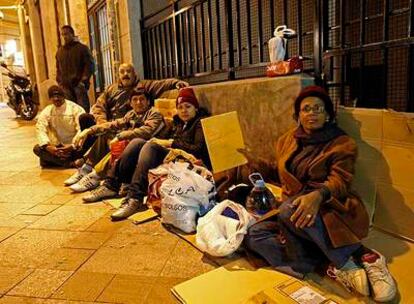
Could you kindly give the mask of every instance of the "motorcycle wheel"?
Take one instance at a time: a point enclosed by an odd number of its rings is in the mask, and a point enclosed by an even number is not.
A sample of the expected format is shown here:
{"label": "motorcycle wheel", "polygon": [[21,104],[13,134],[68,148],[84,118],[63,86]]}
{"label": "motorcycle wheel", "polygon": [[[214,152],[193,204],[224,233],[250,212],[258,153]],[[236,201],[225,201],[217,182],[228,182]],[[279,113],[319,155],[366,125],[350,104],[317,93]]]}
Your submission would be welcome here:
{"label": "motorcycle wheel", "polygon": [[26,109],[24,109],[23,104],[19,104],[19,113],[24,120],[31,120],[37,115],[38,109],[38,105],[34,103],[33,102],[30,97],[26,97],[25,99],[26,105]]}

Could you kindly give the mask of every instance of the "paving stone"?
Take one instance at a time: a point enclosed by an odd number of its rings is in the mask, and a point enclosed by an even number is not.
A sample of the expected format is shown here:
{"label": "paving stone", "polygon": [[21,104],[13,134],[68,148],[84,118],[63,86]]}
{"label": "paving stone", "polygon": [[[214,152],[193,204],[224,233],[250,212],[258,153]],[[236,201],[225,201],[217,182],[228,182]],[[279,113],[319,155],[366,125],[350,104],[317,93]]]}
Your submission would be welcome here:
{"label": "paving stone", "polygon": [[115,276],[111,274],[93,273],[81,272],[77,272],[68,280],[53,294],[52,298],[61,299],[73,300],[90,301],[94,301],[102,292],[112,279]]}
{"label": "paving stone", "polygon": [[41,203],[41,204],[45,205],[49,204],[54,205],[63,205],[73,199],[73,195],[69,194],[58,194],[54,196],[53,196],[46,200]]}
{"label": "paving stone", "polygon": [[59,208],[59,205],[47,205],[39,204],[41,205],[37,205],[23,212],[22,214],[29,215],[46,215],[58,208]]}
{"label": "paving stone", "polygon": [[194,277],[215,269],[217,267],[212,263],[199,251],[194,248],[189,244],[185,241],[180,239],[180,240],[169,258],[165,266],[162,271],[160,276],[165,277],[188,278]]}
{"label": "paving stone", "polygon": [[0,295],[6,294],[7,292],[33,272],[33,269],[16,268],[4,267],[0,267]]}
{"label": "paving stone", "polygon": [[67,206],[65,205],[45,216],[34,224],[30,226],[30,228],[37,229],[52,229],[59,230],[82,231],[86,229],[108,211],[105,206],[91,206],[87,205],[81,206]]}
{"label": "paving stone", "polygon": [[0,304],[91,304],[96,302],[73,301],[60,300],[48,299],[42,299],[30,297],[9,296],[5,296],[2,298],[0,298]]}
{"label": "paving stone", "polygon": [[165,304],[175,304],[180,303],[171,292],[171,288],[178,284],[179,284],[187,280],[182,278],[165,278],[161,277],[156,279],[155,283],[152,286],[151,290],[146,299],[145,304],[158,304],[160,303]]}
{"label": "paving stone", "polygon": [[[56,254],[63,244],[79,235],[75,232],[53,231],[40,230],[24,229],[0,243],[0,266],[8,267],[39,268],[47,263],[57,263],[61,257]],[[71,253],[70,249],[65,249],[67,253]],[[88,250],[80,250],[81,252],[86,251],[90,254]]]}
{"label": "paving stone", "polygon": [[70,240],[62,246],[69,248],[90,249],[97,249],[101,247],[102,245],[111,235],[110,233],[94,232],[80,232],[79,235]]}
{"label": "paving stone", "polygon": [[128,303],[145,303],[145,300],[147,297],[155,280],[155,277],[147,277],[127,275],[116,275],[112,281],[98,298],[97,300],[105,302]]}
{"label": "paving stone", "polygon": [[3,220],[11,218],[17,215],[22,213],[36,205],[36,203],[27,203],[23,204],[9,203],[0,203],[0,227],[1,225],[1,220]]}
{"label": "paving stone", "polygon": [[59,248],[45,256],[40,267],[43,268],[47,268],[61,270],[66,270],[68,271],[77,269],[83,264],[91,257],[95,250],[81,249],[63,248]]}
{"label": "paving stone", "polygon": [[15,216],[13,219],[20,222],[24,223],[25,227],[28,226],[29,226],[34,223],[42,217],[41,215],[31,215],[22,214]]}
{"label": "paving stone", "polygon": [[10,291],[9,290],[8,295],[16,295],[34,297],[47,298],[53,294],[72,274],[73,272],[69,271],[51,270],[37,269],[32,273],[25,279]]}
{"label": "paving stone", "polygon": [[86,229],[86,231],[97,232],[110,232],[121,231],[127,226],[133,224],[129,221],[124,221],[112,222],[110,218],[110,215],[114,212],[112,211],[108,211],[108,212]]}
{"label": "paving stone", "polygon": [[179,240],[175,238],[156,237],[145,235],[119,233],[113,235],[101,248],[97,250],[91,258],[81,267],[81,271],[110,273],[121,274],[152,276],[158,276],[163,268],[171,252]]}
{"label": "paving stone", "polygon": [[21,229],[17,227],[0,227],[0,242],[1,242],[7,238],[14,234]]}
{"label": "paving stone", "polygon": [[56,187],[32,185],[28,186],[12,185],[14,186],[4,185],[0,185],[0,193],[2,193],[2,201],[5,201],[9,203],[14,203],[18,204],[23,203],[25,204],[29,203],[33,203],[37,204],[59,193],[59,191]]}

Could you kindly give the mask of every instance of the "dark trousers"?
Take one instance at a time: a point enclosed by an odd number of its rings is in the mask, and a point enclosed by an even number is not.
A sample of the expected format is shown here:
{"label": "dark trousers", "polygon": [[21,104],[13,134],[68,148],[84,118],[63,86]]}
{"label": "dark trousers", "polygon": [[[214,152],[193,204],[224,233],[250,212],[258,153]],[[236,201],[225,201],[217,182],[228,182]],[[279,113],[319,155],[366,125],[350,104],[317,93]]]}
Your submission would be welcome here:
{"label": "dark trousers", "polygon": [[299,229],[289,220],[295,209],[291,208],[291,199],[280,205],[280,212],[277,216],[277,220],[260,222],[250,227],[245,239],[245,243],[246,247],[262,257],[271,265],[275,267],[289,267],[295,271],[304,274],[313,271],[317,266],[331,262],[335,267],[340,268],[344,265],[354,252],[361,247],[360,243],[334,248],[331,243],[322,219],[319,213],[313,226]]}
{"label": "dark trousers", "polygon": [[82,157],[85,152],[85,150],[84,149],[77,151],[72,151],[71,155],[66,159],[62,159],[57,156],[50,153],[46,150],[41,148],[39,145],[35,145],[33,149],[34,154],[38,156],[40,161],[40,165],[43,167],[64,167],[68,168],[73,167],[73,162],[78,159]]}
{"label": "dark trousers", "polygon": [[88,87],[86,87],[83,83],[79,83],[79,84],[73,87],[74,86],[65,86],[63,87],[65,94],[65,98],[69,99],[69,100],[73,101],[79,105],[84,109],[86,113],[89,113],[90,109],[90,104],[88,94]]}
{"label": "dark trousers", "polygon": [[118,191],[121,183],[131,183],[127,191],[127,197],[131,198],[142,199],[147,194],[148,182],[148,172],[149,170],[158,166],[162,163],[169,151],[168,149],[158,145],[139,138],[138,138],[131,141],[125,149],[109,173],[107,178],[104,183],[108,187],[115,191]]}

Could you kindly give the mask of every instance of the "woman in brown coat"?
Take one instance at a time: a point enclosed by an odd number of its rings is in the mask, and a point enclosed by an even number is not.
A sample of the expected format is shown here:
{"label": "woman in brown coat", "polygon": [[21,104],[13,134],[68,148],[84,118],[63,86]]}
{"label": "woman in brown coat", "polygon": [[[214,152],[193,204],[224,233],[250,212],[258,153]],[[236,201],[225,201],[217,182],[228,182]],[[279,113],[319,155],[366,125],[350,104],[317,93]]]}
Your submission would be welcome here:
{"label": "woman in brown coat", "polygon": [[304,89],[297,98],[294,105],[294,115],[298,123],[297,127],[283,135],[278,141],[276,149],[276,164],[279,180],[282,186],[284,198],[275,221],[269,220],[261,221],[250,228],[246,241],[247,248],[262,256],[269,264],[281,270],[300,276],[312,271],[318,265],[325,262],[329,263],[327,274],[342,284],[349,290],[353,290],[367,296],[370,294],[370,286],[376,301],[388,301],[396,295],[395,284],[387,268],[384,256],[361,245],[360,241],[368,234],[369,218],[362,201],[350,188],[354,172],[354,166],[357,155],[357,147],[354,141],[336,125],[333,103],[323,88],[312,86]]}

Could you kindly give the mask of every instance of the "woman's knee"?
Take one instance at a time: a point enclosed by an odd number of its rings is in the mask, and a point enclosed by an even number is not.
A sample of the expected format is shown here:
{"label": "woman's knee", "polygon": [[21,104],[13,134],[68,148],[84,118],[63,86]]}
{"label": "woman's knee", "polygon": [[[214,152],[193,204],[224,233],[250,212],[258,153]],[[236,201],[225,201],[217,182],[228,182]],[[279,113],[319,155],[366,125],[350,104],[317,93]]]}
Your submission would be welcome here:
{"label": "woman's knee", "polygon": [[284,222],[290,221],[290,219],[295,209],[293,207],[292,209],[291,201],[289,200],[280,205],[279,210],[278,216],[281,221]]}

